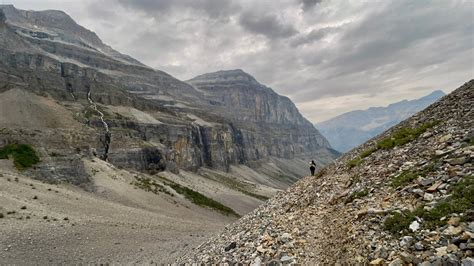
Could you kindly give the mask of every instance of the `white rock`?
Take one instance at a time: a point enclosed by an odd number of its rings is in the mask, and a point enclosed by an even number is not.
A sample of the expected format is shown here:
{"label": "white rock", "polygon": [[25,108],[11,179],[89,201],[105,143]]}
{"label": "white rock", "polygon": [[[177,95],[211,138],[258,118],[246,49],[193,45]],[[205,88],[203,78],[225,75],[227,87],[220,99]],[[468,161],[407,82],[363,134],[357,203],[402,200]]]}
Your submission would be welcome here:
{"label": "white rock", "polygon": [[425,193],[423,197],[424,200],[426,201],[430,201],[434,200],[434,195],[429,193]]}
{"label": "white rock", "polygon": [[260,257],[256,257],[252,264],[250,265],[253,266],[261,266],[261,263],[262,261]]}
{"label": "white rock", "polygon": [[409,227],[411,231],[415,232],[416,231],[420,228],[420,225],[416,220],[412,222]]}
{"label": "white rock", "polygon": [[436,256],[441,257],[445,255],[447,255],[447,247],[445,246],[446,247],[442,247],[436,248]]}

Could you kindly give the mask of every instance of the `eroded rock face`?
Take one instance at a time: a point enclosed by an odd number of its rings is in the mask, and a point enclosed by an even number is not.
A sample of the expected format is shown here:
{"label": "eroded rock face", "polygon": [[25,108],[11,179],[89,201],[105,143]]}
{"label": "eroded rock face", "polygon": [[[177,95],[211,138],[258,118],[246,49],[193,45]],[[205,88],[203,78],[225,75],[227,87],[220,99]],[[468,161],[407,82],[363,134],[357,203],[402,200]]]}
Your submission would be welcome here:
{"label": "eroded rock face", "polygon": [[[88,94],[104,117],[112,135],[108,160],[118,166],[144,171],[171,169],[175,172],[179,169],[195,170],[205,167],[227,170],[233,164],[242,164],[265,159],[271,156],[280,158],[311,157],[322,163],[327,163],[338,155],[330,147],[328,143],[308,121],[304,119],[290,100],[277,94],[242,71],[224,71],[203,75],[185,83],[161,71],[154,70],[127,56],[123,55],[104,44],[94,33],[78,25],[65,13],[58,11],[19,11],[9,4],[0,7],[6,15],[6,26],[0,29],[0,93],[13,89],[19,89],[37,94],[65,106],[71,116],[81,123],[83,128],[60,133],[65,135],[61,153],[70,156],[77,149],[81,150],[80,154],[91,156],[104,154],[104,125],[97,111],[91,110]],[[48,153],[50,144],[56,141],[52,132],[45,133],[40,131],[35,133],[42,136],[28,140]],[[0,135],[6,142],[25,141],[15,128],[8,134]],[[68,131],[61,124],[53,130]],[[72,139],[79,134],[81,141]],[[93,131],[94,137],[86,138]]]}

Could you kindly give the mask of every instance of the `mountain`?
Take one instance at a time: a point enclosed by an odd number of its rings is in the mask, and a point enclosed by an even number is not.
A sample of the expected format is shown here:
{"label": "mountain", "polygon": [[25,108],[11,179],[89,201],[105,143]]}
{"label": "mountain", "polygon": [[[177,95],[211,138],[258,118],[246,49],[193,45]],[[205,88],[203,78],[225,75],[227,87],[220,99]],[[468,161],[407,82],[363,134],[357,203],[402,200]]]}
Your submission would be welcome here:
{"label": "mountain", "polygon": [[[228,171],[231,165],[248,163],[274,156],[278,158],[291,159],[301,156],[306,160],[308,156],[321,157],[321,162],[328,162],[335,157],[327,141],[299,112],[289,99],[260,84],[252,77],[242,71],[222,71],[197,77],[188,83],[180,81],[161,71],[153,70],[130,57],[119,53],[103,43],[96,34],[78,25],[66,14],[60,11],[28,11],[18,10],[10,5],[2,5],[6,20],[1,29],[1,68],[3,77],[0,86],[0,92],[6,93],[12,89],[49,97],[64,107],[86,128],[100,135],[103,130],[103,121],[88,109],[93,101],[103,113],[112,137],[109,144],[102,141],[91,141],[80,148],[87,150],[95,149],[96,153],[118,166],[144,170],[195,170],[201,167],[208,167]],[[214,77],[207,84],[203,83],[206,77]],[[74,154],[69,148],[64,153]],[[293,179],[298,177],[290,174]]]}
{"label": "mountain", "polygon": [[439,101],[345,154],[313,176],[302,179],[285,191],[280,193],[200,245],[180,259],[178,263],[230,264],[234,262],[257,265],[275,262],[284,264],[321,265],[347,264],[398,265],[471,265],[474,236],[474,115],[474,80],[471,80]]}
{"label": "mountain", "polygon": [[422,110],[445,95],[443,91],[437,90],[424,97],[410,101],[406,100],[391,104],[386,107],[372,107],[365,110],[360,110],[348,112],[325,121],[316,124],[315,126],[329,141],[335,149],[342,152],[346,152],[388,129],[421,110]]}
{"label": "mountain", "polygon": [[[0,249],[1,261],[10,264],[23,264],[33,259],[40,264],[78,264],[85,253],[91,262],[114,256],[123,264],[137,263],[136,241],[147,245],[142,255],[154,261],[171,262],[190,246],[241,215],[247,213],[278,192],[307,174],[307,161],[314,158],[321,167],[339,155],[309,121],[304,118],[289,99],[276,93],[242,70],[221,71],[202,75],[188,81],[181,81],[162,71],[153,69],[103,43],[95,33],[79,25],[63,11],[21,11],[10,5],[0,5],[0,179],[2,190],[0,209],[1,234],[14,246]],[[25,232],[35,232],[34,239],[49,239],[51,245],[41,246],[43,242],[15,241],[28,238]],[[77,238],[94,240],[81,242],[81,252],[77,253]],[[44,256],[36,256],[39,249]]]}

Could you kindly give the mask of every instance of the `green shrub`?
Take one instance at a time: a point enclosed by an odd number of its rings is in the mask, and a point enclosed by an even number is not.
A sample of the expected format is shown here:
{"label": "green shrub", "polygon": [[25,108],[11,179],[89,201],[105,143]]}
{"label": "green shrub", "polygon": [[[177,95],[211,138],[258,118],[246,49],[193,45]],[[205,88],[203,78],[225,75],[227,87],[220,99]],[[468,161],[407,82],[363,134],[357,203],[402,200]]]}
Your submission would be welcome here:
{"label": "green shrub", "polygon": [[389,217],[385,220],[384,225],[385,230],[389,231],[393,234],[398,235],[399,233],[408,229],[410,224],[415,220],[415,217],[412,212],[406,211],[404,211],[400,213],[399,212],[395,212]]}
{"label": "green shrub", "polygon": [[399,146],[403,145],[415,139],[429,129],[440,123],[439,121],[434,121],[432,122],[428,122],[416,128],[409,128],[407,127],[401,128],[392,133],[392,135],[381,140],[377,144],[377,148],[382,149],[390,149]]}
{"label": "green shrub", "polygon": [[22,170],[30,167],[40,162],[40,159],[33,147],[29,145],[25,144],[10,144],[0,149],[0,159],[7,159],[11,155],[14,160],[14,164],[17,169]]}

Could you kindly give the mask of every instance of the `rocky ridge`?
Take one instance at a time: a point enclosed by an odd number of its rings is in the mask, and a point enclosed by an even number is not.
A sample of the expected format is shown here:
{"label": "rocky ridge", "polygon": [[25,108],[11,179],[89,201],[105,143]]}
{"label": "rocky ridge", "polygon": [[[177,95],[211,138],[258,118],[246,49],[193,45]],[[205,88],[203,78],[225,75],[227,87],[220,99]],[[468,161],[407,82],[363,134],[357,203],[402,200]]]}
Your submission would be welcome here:
{"label": "rocky ridge", "polygon": [[426,109],[341,157],[314,176],[304,178],[284,192],[279,193],[264,204],[235,223],[227,226],[225,230],[200,246],[177,262],[225,263],[234,262],[257,265],[274,261],[286,264],[298,263],[307,264],[359,263],[375,265],[404,265],[408,264],[429,265],[472,265],[474,246],[474,181],[473,177],[474,141],[474,81],[473,79]]}

